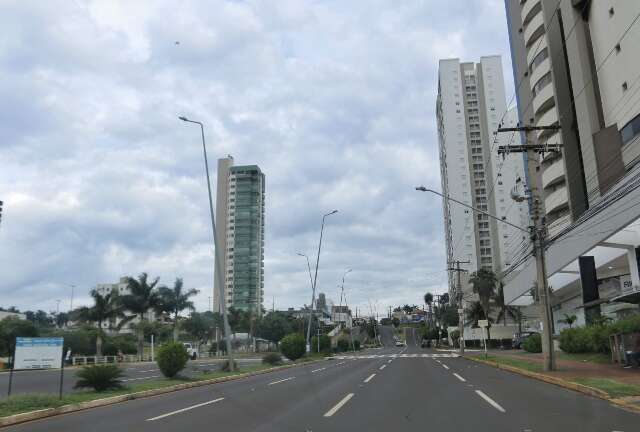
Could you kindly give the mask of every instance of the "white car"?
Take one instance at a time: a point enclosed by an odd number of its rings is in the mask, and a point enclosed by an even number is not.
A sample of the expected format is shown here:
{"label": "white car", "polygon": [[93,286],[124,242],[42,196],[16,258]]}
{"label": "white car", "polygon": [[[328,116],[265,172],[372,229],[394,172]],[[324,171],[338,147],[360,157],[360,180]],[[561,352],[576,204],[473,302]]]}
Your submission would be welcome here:
{"label": "white car", "polygon": [[401,340],[397,340],[395,344],[396,347],[401,347],[405,346],[405,343]]}
{"label": "white car", "polygon": [[184,347],[185,347],[190,358],[193,360],[197,359],[198,355],[198,351],[197,348],[190,343],[183,343]]}

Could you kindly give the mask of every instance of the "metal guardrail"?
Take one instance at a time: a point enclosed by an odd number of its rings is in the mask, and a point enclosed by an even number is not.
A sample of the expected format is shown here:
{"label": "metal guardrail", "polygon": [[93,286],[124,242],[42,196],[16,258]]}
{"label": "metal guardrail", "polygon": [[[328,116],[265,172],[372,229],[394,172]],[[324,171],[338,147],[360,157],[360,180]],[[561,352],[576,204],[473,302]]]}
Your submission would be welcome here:
{"label": "metal guardrail", "polygon": [[[116,363],[131,362],[135,362],[139,361],[137,355],[133,354],[126,354],[128,355],[116,356],[73,356],[71,364],[75,366],[76,365],[88,365],[99,364]],[[151,361],[150,357],[147,357],[142,359],[145,361]]]}

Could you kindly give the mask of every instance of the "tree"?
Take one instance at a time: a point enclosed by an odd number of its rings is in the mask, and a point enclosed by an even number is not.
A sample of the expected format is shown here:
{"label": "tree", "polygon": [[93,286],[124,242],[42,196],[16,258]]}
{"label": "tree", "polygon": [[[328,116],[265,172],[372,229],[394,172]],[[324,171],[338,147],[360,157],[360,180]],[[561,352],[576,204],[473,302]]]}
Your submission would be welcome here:
{"label": "tree", "polygon": [[567,324],[570,327],[568,328],[572,328],[572,326],[577,320],[577,316],[574,314],[570,315],[566,314],[564,314],[564,319],[559,320],[559,322]]}
{"label": "tree", "polygon": [[459,315],[455,306],[450,305],[446,305],[441,307],[441,311],[440,313],[442,322],[446,326],[454,327],[452,326],[458,326],[459,322]]}
{"label": "tree", "polygon": [[159,347],[157,358],[157,363],[160,370],[165,377],[172,378],[176,376],[185,366],[188,360],[189,355],[184,345],[175,341],[173,342],[169,342]]}
{"label": "tree", "polygon": [[428,306],[429,312],[429,321],[431,321],[432,317],[432,306],[434,298],[433,294],[431,292],[427,292],[424,296],[424,301],[427,306]]}
{"label": "tree", "polygon": [[495,321],[503,320],[503,324],[506,325],[507,323],[507,315],[515,321],[517,319],[517,315],[516,308],[505,304],[504,295],[504,286],[501,281],[498,286],[498,290],[493,297],[495,303],[498,310],[498,314]]}
{"label": "tree", "polygon": [[[478,294],[480,299],[480,304],[484,312],[484,316],[488,318],[490,315],[491,304],[490,303],[495,294],[495,290],[497,279],[493,271],[482,268],[472,274],[469,280],[473,287],[473,292]],[[487,327],[487,338],[490,339],[489,329]]]}
{"label": "tree", "polygon": [[[121,322],[121,326],[126,322],[138,317],[140,323],[148,321],[147,316],[148,312],[152,310],[156,310],[159,302],[157,292],[155,288],[159,280],[157,277],[149,283],[147,273],[141,273],[137,280],[131,277],[127,277],[129,294],[122,296],[121,301],[125,309],[132,313],[126,319]],[[142,360],[144,336],[142,326],[136,326],[137,344],[137,352],[139,360]]]}
{"label": "tree", "polygon": [[442,307],[449,304],[450,299],[448,293],[443,293],[439,298],[439,303],[441,307]]}
{"label": "tree", "polygon": [[64,312],[60,312],[55,315],[55,320],[57,328],[61,328],[66,327],[70,319],[68,313]]}
{"label": "tree", "polygon": [[8,317],[0,321],[0,356],[5,357],[13,355],[13,349],[16,337],[37,337],[39,334],[39,329],[31,322],[14,317]]}
{"label": "tree", "polygon": [[167,312],[173,315],[173,340],[175,343],[178,339],[178,333],[179,329],[178,324],[178,317],[181,311],[187,309],[193,310],[194,308],[193,302],[189,300],[189,298],[198,294],[198,290],[194,289],[190,289],[187,291],[183,291],[183,282],[182,278],[176,278],[173,288],[169,288],[165,286],[158,287],[158,303],[155,310],[159,313]]}
{"label": "tree", "polygon": [[297,333],[291,333],[283,338],[280,342],[280,349],[283,355],[287,357],[289,360],[294,361],[303,356],[306,350],[306,343],[305,339],[301,334]]}
{"label": "tree", "polygon": [[466,315],[467,323],[472,323],[473,328],[478,326],[478,320],[486,319],[486,315],[482,306],[479,302],[472,302],[466,309]]}
{"label": "tree", "polygon": [[265,316],[258,322],[257,329],[257,333],[258,337],[268,340],[277,344],[286,335],[292,332],[293,330],[286,317],[280,312],[271,312]]}
{"label": "tree", "polygon": [[90,292],[94,302],[92,307],[82,307],[76,310],[74,314],[79,321],[97,325],[96,344],[96,356],[102,356],[103,328],[103,323],[118,317],[124,316],[117,291],[113,290],[103,296],[102,294],[95,289]]}
{"label": "tree", "polygon": [[413,307],[408,305],[409,304],[405,304],[402,308],[403,311],[408,314],[412,312],[413,311]]}

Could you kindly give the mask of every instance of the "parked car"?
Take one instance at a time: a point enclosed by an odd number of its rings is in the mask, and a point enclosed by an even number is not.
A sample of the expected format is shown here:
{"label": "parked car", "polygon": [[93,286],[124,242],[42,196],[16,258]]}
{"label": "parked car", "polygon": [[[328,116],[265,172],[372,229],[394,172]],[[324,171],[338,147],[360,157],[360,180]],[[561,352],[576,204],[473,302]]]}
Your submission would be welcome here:
{"label": "parked car", "polygon": [[529,337],[533,335],[538,334],[538,332],[523,332],[519,334],[515,334],[512,341],[512,348],[515,349],[521,349],[522,347],[522,343]]}
{"label": "parked car", "polygon": [[401,340],[396,340],[395,345],[397,347],[401,347],[405,346],[405,342]]}
{"label": "parked car", "polygon": [[427,348],[431,347],[431,341],[428,339],[423,339],[421,343],[421,347],[423,348]]}
{"label": "parked car", "polygon": [[197,348],[190,343],[183,343],[183,344],[185,347],[190,358],[193,360],[197,359],[198,355],[198,351]]}

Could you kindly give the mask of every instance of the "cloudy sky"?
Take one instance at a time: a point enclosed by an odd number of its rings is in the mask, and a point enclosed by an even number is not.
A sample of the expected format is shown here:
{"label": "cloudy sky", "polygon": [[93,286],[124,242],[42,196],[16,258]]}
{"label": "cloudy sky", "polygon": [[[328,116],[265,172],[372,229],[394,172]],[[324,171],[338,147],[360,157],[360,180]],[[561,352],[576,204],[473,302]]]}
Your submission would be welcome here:
{"label": "cloudy sky", "polygon": [[503,0],[325,1],[140,1],[0,0],[0,200],[5,200],[0,235],[0,306],[47,310],[68,309],[72,284],[76,286],[75,306],[86,302],[92,286],[145,271],[169,285],[177,275],[183,277],[187,286],[202,290],[195,302],[199,310],[207,309],[212,285],[212,244],[199,130],[176,119],[180,114],[205,122],[210,159],[232,154],[237,164],[258,164],[266,174],[265,307],[285,308],[309,303],[310,291],[306,263],[296,252],[315,255],[322,214],[335,208],[340,212],[327,220],[317,287],[336,301],[343,270],[352,267],[345,286],[349,303],[368,313],[370,301],[381,312],[391,305],[420,302],[425,291],[446,292],[445,254],[440,200],[413,190],[418,183],[440,189],[435,110],[438,59],[452,57],[477,61],[481,55],[502,54],[509,97],[513,92]]}

